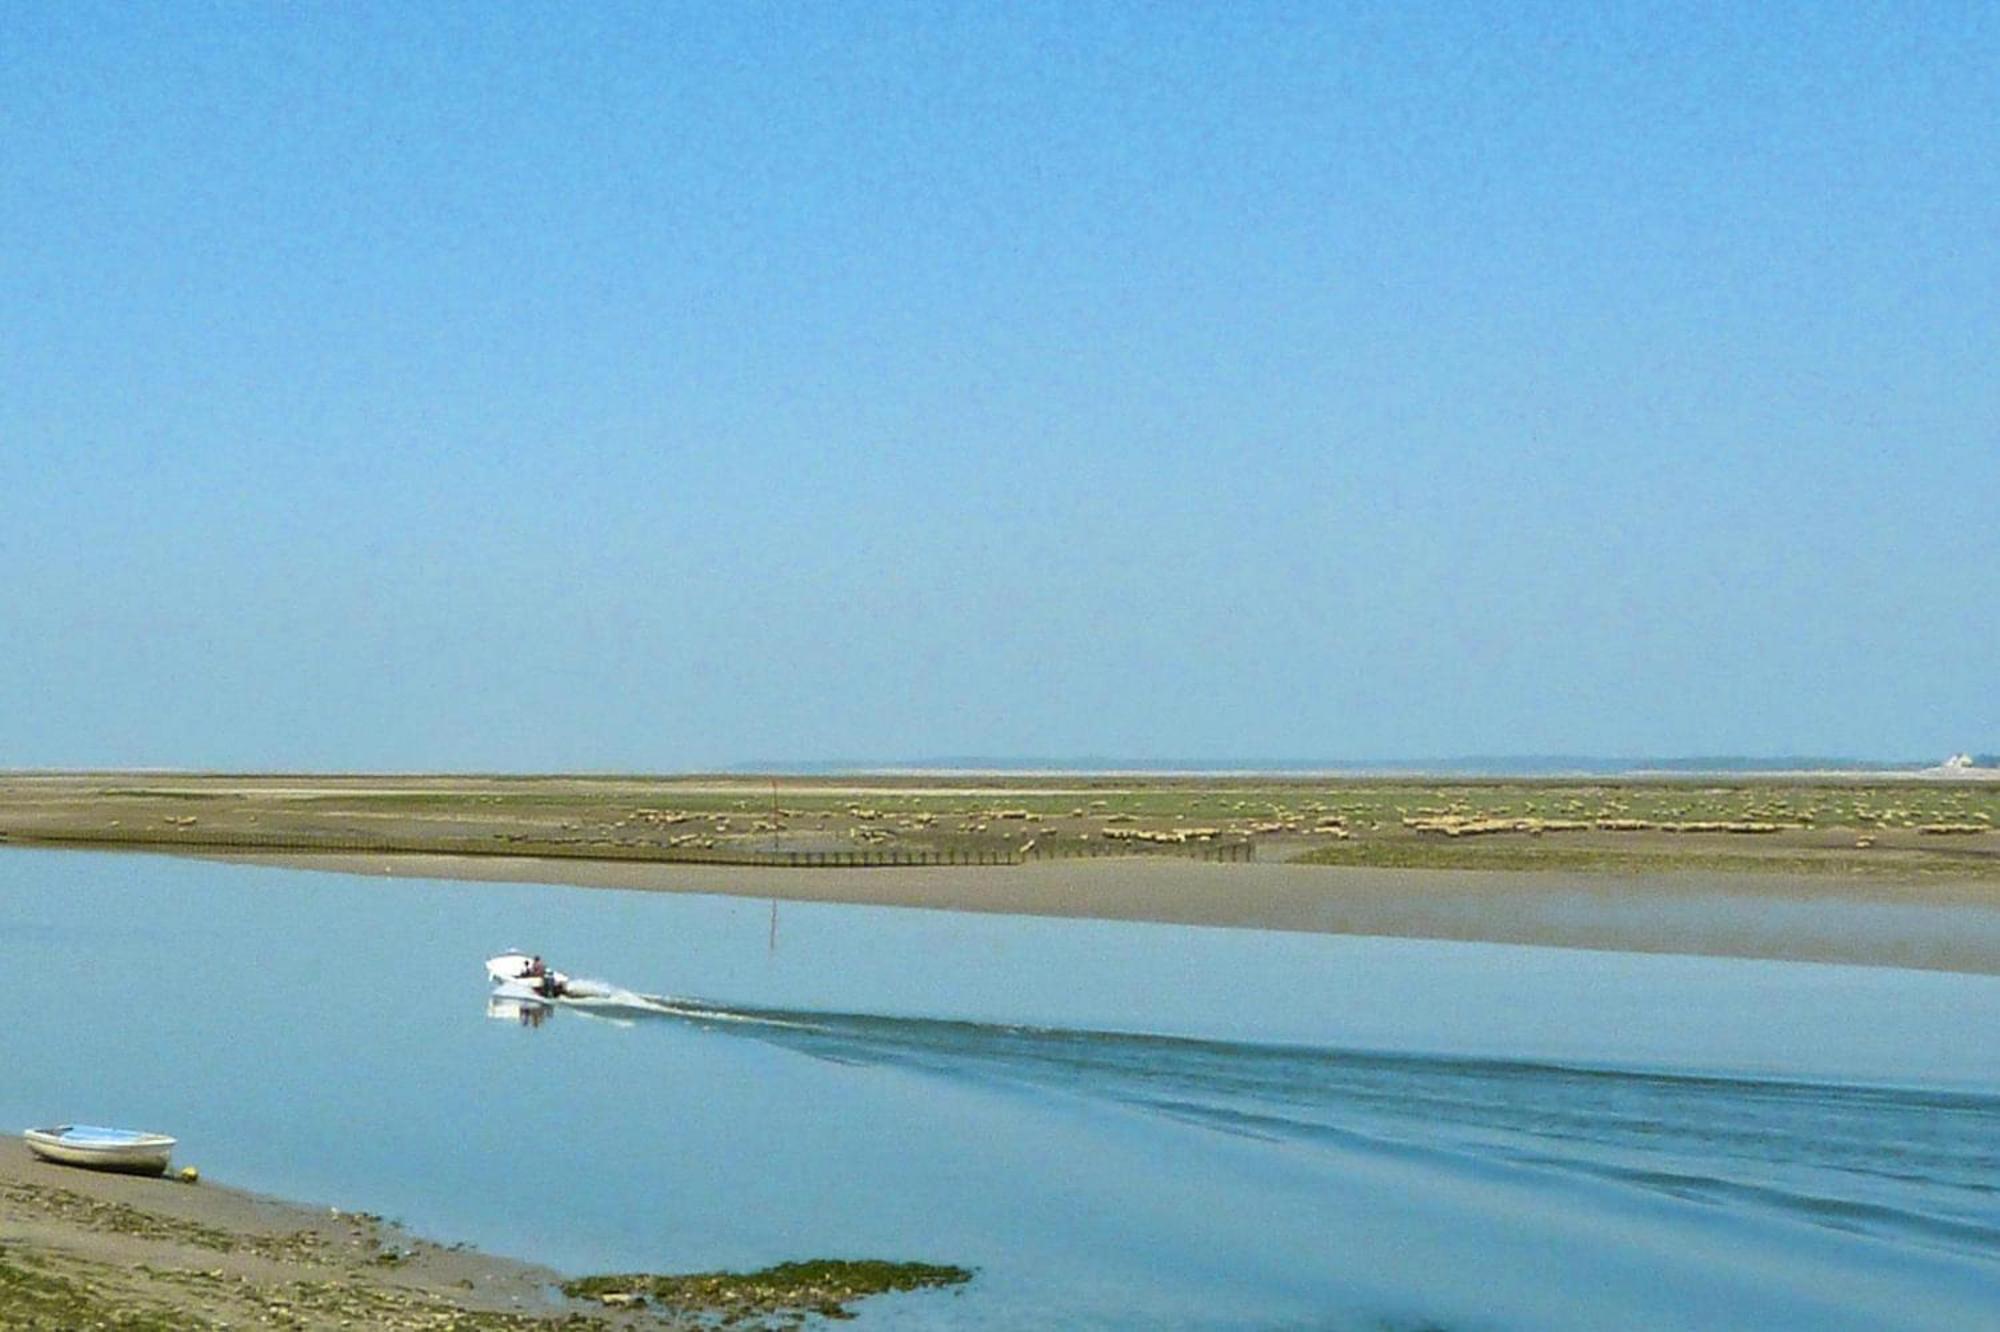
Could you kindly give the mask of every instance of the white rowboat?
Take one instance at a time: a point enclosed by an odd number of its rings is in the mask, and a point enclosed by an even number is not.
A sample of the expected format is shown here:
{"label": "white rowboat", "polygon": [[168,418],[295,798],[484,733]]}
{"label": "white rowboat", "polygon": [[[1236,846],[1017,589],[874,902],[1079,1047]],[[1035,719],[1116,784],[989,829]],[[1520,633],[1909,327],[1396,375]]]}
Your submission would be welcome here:
{"label": "white rowboat", "polygon": [[67,1125],[26,1131],[24,1136],[29,1149],[36,1155],[54,1162],[96,1169],[141,1174],[160,1174],[166,1170],[176,1139],[165,1135],[86,1125]]}

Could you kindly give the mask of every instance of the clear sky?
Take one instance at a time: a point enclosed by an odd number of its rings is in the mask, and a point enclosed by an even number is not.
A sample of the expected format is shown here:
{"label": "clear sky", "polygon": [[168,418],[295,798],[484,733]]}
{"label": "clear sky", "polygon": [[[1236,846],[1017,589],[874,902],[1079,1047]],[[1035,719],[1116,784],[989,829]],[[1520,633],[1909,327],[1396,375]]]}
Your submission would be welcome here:
{"label": "clear sky", "polygon": [[673,770],[755,760],[1085,755],[1132,759],[1355,758],[1485,753],[1941,755],[2000,746],[2000,16],[1995,4],[1518,5],[7,4],[0,12],[0,764]]}

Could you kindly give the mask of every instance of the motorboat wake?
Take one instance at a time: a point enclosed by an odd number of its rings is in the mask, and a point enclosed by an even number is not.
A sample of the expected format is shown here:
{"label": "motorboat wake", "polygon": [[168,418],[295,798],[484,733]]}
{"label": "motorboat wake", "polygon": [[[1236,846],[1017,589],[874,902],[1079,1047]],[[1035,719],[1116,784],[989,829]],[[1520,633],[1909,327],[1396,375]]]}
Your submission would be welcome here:
{"label": "motorboat wake", "polygon": [[662,1018],[711,1027],[730,1024],[782,1029],[814,1030],[819,1024],[818,1015],[741,1007],[696,998],[636,992],[601,980],[574,977],[548,966],[540,956],[513,949],[486,959],[485,968],[493,987],[487,999],[487,1015],[497,1020],[515,1021],[525,1026],[539,1026],[560,1009],[625,1026],[640,1018]]}
{"label": "motorboat wake", "polygon": [[599,980],[574,977],[549,967],[540,956],[513,949],[486,959],[485,968],[492,986],[487,1005],[488,1016],[537,1026],[559,1008],[629,1026],[629,1019],[644,1017],[671,1019],[705,1026],[742,1025],[776,1029],[815,1030],[821,1025],[822,1015],[743,1007],[698,998],[637,992]]}

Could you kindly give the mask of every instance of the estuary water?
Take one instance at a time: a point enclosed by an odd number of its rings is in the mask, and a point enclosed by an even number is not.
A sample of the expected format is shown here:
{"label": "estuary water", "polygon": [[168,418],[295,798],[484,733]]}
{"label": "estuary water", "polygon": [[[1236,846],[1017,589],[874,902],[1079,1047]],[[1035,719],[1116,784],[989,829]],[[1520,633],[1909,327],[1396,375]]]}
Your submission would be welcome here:
{"label": "estuary water", "polygon": [[[0,1035],[0,1130],[70,1120],[152,1127],[182,1138],[177,1158],[240,1187],[391,1215],[419,1231],[577,1271],[691,1270],[825,1255],[921,1259],[976,1267],[970,1287],[864,1305],[863,1326],[969,1328],[1959,1328],[2000,1325],[2000,978],[1931,972],[828,906],[516,885],[369,878],[157,858],[16,850],[0,853],[0,921],[14,1008]],[[636,992],[620,1004],[533,1021],[487,1001],[481,959],[515,945]]]}

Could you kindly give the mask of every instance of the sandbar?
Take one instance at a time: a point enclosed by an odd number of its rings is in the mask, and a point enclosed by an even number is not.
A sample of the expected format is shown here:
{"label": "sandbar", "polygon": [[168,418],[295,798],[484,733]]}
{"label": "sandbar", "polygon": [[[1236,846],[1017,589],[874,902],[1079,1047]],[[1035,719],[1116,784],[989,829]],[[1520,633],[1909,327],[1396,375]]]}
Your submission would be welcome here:
{"label": "sandbar", "polygon": [[317,853],[213,858],[378,876],[536,883],[606,889],[713,894],[764,899],[1220,927],[1507,943],[1621,951],[1729,956],[2000,974],[2000,885],[1987,878],[1691,873],[1630,874],[1358,868],[1291,864],[1220,864],[1164,857],[1038,862],[1015,866],[793,869],[521,857]]}

